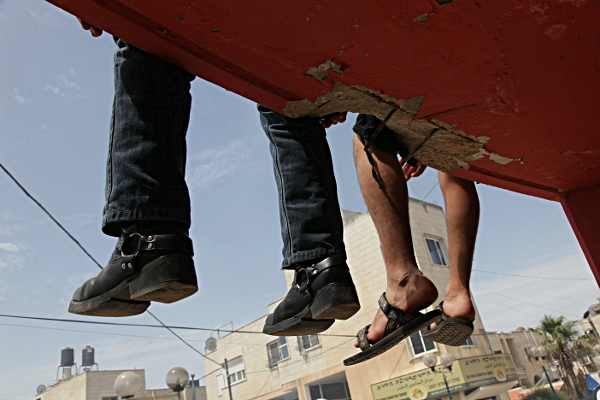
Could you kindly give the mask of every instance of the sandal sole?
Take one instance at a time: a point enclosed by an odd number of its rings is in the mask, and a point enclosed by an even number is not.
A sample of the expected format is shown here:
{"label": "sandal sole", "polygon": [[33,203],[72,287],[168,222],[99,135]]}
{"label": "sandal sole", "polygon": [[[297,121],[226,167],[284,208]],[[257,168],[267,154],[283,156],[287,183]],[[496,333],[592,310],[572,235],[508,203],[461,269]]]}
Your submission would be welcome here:
{"label": "sandal sole", "polygon": [[438,343],[456,347],[461,346],[470,337],[474,330],[473,322],[457,318],[445,318],[434,328],[423,334],[423,337]]}
{"label": "sandal sole", "polygon": [[405,324],[399,327],[389,335],[381,339],[366,350],[344,360],[344,365],[347,366],[354,365],[366,361],[379,355],[387,351],[411,335],[438,320],[441,316],[441,311],[437,310],[433,310],[416,318]]}

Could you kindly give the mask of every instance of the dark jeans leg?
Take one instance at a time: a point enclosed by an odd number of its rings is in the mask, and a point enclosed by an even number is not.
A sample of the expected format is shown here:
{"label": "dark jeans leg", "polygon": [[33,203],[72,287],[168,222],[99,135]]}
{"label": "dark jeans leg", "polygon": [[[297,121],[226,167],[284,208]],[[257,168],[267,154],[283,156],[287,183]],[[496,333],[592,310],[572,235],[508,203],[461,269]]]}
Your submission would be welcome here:
{"label": "dark jeans leg", "polygon": [[190,200],[185,178],[186,148],[186,135],[191,105],[190,84],[194,76],[171,64],[148,54],[116,38],[118,48],[114,57],[115,75],[115,93],[111,123],[106,186],[106,202],[104,210],[103,231],[108,235],[119,236],[124,225],[137,221],[171,221],[187,228],[190,224]]}
{"label": "dark jeans leg", "polygon": [[258,106],[262,125],[271,143],[270,147],[272,156],[276,181],[279,193],[281,230],[284,244],[283,251],[283,268],[293,268],[295,263],[337,254],[345,256],[345,249],[343,241],[343,228],[331,156],[324,129],[317,118],[302,118],[294,119],[286,117],[263,106]]}

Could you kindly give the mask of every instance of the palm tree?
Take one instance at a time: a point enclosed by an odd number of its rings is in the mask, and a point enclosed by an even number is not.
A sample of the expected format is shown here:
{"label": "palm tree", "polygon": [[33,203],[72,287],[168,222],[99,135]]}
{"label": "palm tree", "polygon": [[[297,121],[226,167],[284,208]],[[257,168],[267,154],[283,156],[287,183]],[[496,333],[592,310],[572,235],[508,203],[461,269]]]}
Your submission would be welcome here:
{"label": "palm tree", "polygon": [[584,398],[585,394],[581,393],[573,368],[572,344],[577,338],[577,332],[574,328],[575,322],[566,322],[564,315],[554,318],[546,314],[540,322],[540,326],[534,330],[542,336],[542,343],[551,358],[558,362],[559,367],[563,375],[569,377],[566,383],[570,393],[576,394],[578,398]]}

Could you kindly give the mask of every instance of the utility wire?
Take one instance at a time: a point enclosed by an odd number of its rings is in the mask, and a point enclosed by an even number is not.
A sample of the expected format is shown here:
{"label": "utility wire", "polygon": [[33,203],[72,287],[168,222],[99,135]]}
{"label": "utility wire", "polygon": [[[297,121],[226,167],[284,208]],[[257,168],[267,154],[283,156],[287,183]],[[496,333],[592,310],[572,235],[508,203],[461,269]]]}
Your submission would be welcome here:
{"label": "utility wire", "polygon": [[[90,321],[69,319],[65,319],[42,317],[38,317],[4,314],[0,314],[0,317],[34,320],[57,322],[63,322],[101,325],[124,326],[150,328],[165,328],[172,332],[173,329],[203,331],[214,331],[213,328],[192,327],[180,326],[168,326],[161,323],[161,325],[124,323],[97,321]],[[258,331],[228,330],[221,329],[220,332],[231,333],[258,334],[263,335],[263,333]],[[322,336],[339,337],[355,337],[352,335],[318,334]]]}
{"label": "utility wire", "polygon": [[521,299],[518,299],[498,293],[494,292],[481,288],[471,285],[476,289],[482,291],[502,297],[513,300],[519,302],[531,305],[535,307],[536,307],[563,314],[567,314],[575,317],[578,318],[575,314],[565,313],[559,310],[557,310],[527,302]]}
{"label": "utility wire", "polygon": [[[30,194],[18,180],[0,163],[0,167],[10,178],[23,192],[28,197],[64,232],[100,269],[104,269],[101,265],[83,246],[42,204]],[[146,312],[150,315],[164,327],[186,345],[206,359],[220,365],[222,365],[203,354],[174,332],[171,328],[166,325],[150,311],[146,310]]]}
{"label": "utility wire", "polygon": [[489,271],[481,270],[473,268],[472,271],[500,275],[511,276],[525,278],[542,279],[549,280],[572,281],[595,281],[595,279],[593,278],[555,278],[549,277],[533,276],[514,274],[504,273]]}
{"label": "utility wire", "polygon": [[[171,337],[157,337],[137,335],[122,334],[118,333],[104,332],[92,331],[69,329],[57,328],[34,326],[30,325],[12,324],[0,323],[0,326],[16,327],[23,328],[29,328],[39,330],[39,329],[60,331],[67,332],[84,333],[98,335],[105,335],[138,338],[144,339],[161,340],[178,341],[179,339]],[[206,342],[203,340],[191,339],[187,339],[188,341],[193,342]]]}
{"label": "utility wire", "polygon": [[27,191],[11,173],[0,163],[0,167],[9,177],[23,192],[27,196],[63,231],[98,267],[102,269],[102,266],[94,258],[81,244],[67,229],[63,227],[49,211]]}

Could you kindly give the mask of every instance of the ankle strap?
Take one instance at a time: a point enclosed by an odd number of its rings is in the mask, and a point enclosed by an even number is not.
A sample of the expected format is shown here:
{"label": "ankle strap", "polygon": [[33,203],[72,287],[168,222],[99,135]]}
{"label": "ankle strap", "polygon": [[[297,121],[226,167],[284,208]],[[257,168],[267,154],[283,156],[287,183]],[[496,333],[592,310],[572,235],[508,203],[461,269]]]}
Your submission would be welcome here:
{"label": "ankle strap", "polygon": [[[292,285],[302,294],[308,293],[308,288],[311,282],[311,279],[323,271],[330,268],[337,267],[342,267],[348,269],[345,257],[340,255],[334,255],[310,266],[300,267],[296,268],[294,278]],[[298,282],[299,278],[303,277],[305,278],[300,286]]]}
{"label": "ankle strap", "polygon": [[136,250],[134,256],[138,254],[142,251],[146,251],[167,250],[179,252],[184,252],[193,255],[193,246],[192,241],[187,235],[179,234],[149,235],[142,235],[138,233],[134,233],[130,234],[124,234],[120,237],[116,247],[124,257],[123,250],[125,248],[135,248]]}

